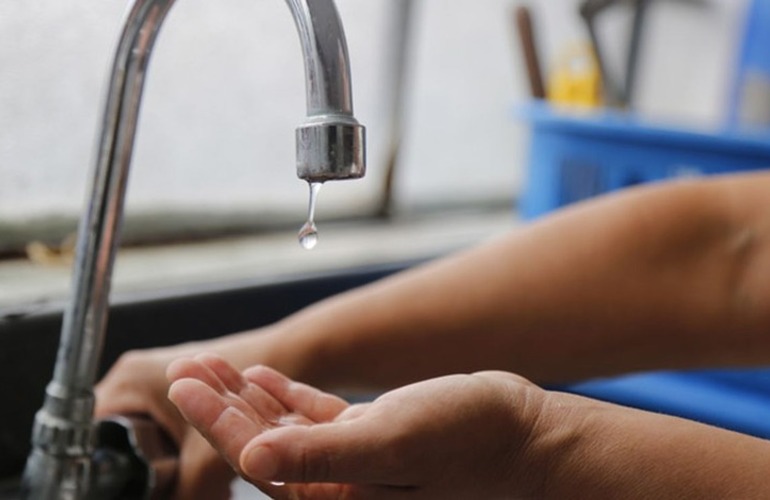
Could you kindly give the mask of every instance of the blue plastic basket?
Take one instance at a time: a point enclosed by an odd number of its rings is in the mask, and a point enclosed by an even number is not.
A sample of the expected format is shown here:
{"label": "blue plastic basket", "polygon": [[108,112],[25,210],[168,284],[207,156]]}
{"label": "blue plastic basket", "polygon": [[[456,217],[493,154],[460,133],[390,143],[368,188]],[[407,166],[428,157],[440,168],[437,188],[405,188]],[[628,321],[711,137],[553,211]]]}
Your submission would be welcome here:
{"label": "blue plastic basket", "polygon": [[[611,113],[580,115],[558,112],[543,104],[533,104],[518,110],[517,115],[531,124],[531,147],[526,181],[520,209],[524,218],[531,219],[573,202],[641,183],[660,181],[686,175],[703,175],[770,168],[770,133],[725,132],[712,134],[681,129],[649,126],[625,115]],[[770,368],[646,373],[574,384],[560,389],[633,407],[679,416],[756,436],[770,439]]]}
{"label": "blue plastic basket", "polygon": [[763,438],[770,439],[770,368],[651,372],[585,382],[559,388],[565,391],[633,407],[681,417]]}
{"label": "blue plastic basket", "polygon": [[573,202],[641,183],[670,179],[682,176],[703,175],[770,168],[770,132],[723,131],[719,133],[708,133],[670,127],[651,126],[621,113],[578,114],[573,112],[558,112],[546,104],[534,103],[518,110],[519,117],[529,123],[531,130],[530,154],[520,208],[524,218],[533,218]]}
{"label": "blue plastic basket", "polygon": [[[750,124],[756,120],[758,114],[764,118],[752,125],[770,126],[767,122],[768,91],[770,87],[770,0],[752,0],[747,6],[743,36],[737,63],[734,80],[732,84],[729,118],[730,123],[737,126]],[[760,106],[760,110],[752,110],[756,106]],[[753,94],[759,89],[760,95]],[[752,84],[756,86],[751,90]],[[754,119],[749,118],[753,115]]]}

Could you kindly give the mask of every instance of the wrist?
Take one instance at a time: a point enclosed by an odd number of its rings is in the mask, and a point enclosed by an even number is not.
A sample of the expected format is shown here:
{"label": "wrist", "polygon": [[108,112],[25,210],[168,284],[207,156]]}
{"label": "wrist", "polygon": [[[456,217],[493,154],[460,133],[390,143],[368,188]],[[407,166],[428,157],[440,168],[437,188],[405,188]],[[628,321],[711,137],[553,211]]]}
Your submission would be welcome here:
{"label": "wrist", "polygon": [[[570,478],[572,463],[580,465],[580,458],[585,453],[590,453],[591,439],[596,424],[591,419],[583,418],[578,414],[583,408],[577,408],[570,395],[547,391],[526,381],[522,392],[516,394],[510,407],[511,413],[512,428],[519,430],[514,433],[514,442],[509,444],[516,452],[510,466],[509,476],[513,482],[508,485],[510,491],[527,498],[561,498],[552,494],[554,487],[559,487],[565,478]],[[574,497],[574,492],[563,497]]]}
{"label": "wrist", "polygon": [[549,402],[534,434],[533,445],[536,456],[547,464],[543,498],[572,498],[578,491],[582,497],[599,498],[755,498],[760,491],[766,491],[766,472],[770,464],[770,444],[763,440],[679,418],[624,407],[567,394],[550,393]]}

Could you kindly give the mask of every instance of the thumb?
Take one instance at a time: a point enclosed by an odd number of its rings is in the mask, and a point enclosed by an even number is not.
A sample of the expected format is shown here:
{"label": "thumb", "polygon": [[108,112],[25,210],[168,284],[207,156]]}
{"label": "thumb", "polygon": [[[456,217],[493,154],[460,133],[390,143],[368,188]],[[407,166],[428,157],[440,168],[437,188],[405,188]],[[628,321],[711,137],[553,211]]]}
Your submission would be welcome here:
{"label": "thumb", "polygon": [[375,429],[362,418],[350,421],[278,428],[265,432],[251,440],[244,448],[240,456],[240,465],[243,473],[255,480],[310,483],[317,482],[349,483],[396,486],[410,486],[417,483],[408,480],[406,468],[402,464],[410,462],[403,456],[409,450],[402,445],[394,448],[393,441],[379,424]]}

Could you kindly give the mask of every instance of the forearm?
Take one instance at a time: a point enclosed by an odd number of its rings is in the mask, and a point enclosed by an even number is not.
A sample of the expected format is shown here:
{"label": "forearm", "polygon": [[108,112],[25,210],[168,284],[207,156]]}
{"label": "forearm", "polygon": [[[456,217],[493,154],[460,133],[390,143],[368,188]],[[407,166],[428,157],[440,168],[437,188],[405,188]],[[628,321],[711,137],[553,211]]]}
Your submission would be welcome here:
{"label": "forearm", "polygon": [[[770,210],[763,193],[770,190],[768,176],[684,184],[646,189],[584,204],[524,228],[494,242],[322,302],[274,326],[261,343],[272,364],[294,376],[322,386],[349,385],[388,387],[446,373],[493,369],[513,370],[541,383],[616,373],[633,369],[759,362],[769,352],[768,291],[760,277],[768,274],[767,225],[756,215]],[[244,337],[235,354],[243,358]]]}
{"label": "forearm", "polygon": [[767,472],[770,468],[770,442],[744,435],[669,416],[654,414],[571,396],[551,395],[551,407],[544,410],[547,415],[539,420],[529,457],[536,462],[548,464],[542,497],[557,499],[578,498],[671,499],[706,498],[767,498],[770,490]]}

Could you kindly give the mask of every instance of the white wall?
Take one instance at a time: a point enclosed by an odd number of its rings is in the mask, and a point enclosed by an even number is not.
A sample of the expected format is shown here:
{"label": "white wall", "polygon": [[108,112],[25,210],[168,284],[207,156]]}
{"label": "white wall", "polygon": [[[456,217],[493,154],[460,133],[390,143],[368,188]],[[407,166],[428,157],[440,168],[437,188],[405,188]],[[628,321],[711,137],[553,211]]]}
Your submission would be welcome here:
{"label": "white wall", "polygon": [[[304,110],[301,58],[290,15],[280,0],[182,0],[174,7],[166,23],[151,64],[133,166],[128,203],[130,213],[183,207],[249,209],[264,203],[300,210],[306,205],[306,188],[293,173],[293,128],[302,121]],[[104,78],[127,1],[0,0],[0,223],[41,215],[77,213],[81,208],[91,162]],[[511,123],[510,106],[527,98],[517,45],[511,31],[511,0],[423,0],[418,6],[407,132],[399,188],[402,201],[471,194],[489,196],[514,193],[526,152],[526,128]],[[709,0],[707,8],[699,9],[673,2],[654,1],[641,62],[638,107],[652,118],[699,124],[717,123],[723,115],[744,0]],[[366,181],[325,187],[319,212],[345,200],[369,201],[375,194],[385,152],[387,106],[385,90],[389,0],[339,0],[339,7],[346,27],[352,60],[356,112],[370,130],[370,176]],[[585,36],[575,13],[577,0],[533,1],[546,61],[553,61],[560,50]],[[608,32],[619,48],[623,15],[608,19]]]}

